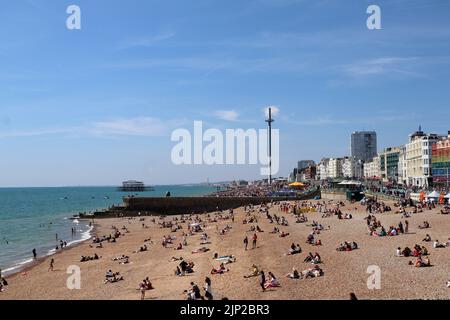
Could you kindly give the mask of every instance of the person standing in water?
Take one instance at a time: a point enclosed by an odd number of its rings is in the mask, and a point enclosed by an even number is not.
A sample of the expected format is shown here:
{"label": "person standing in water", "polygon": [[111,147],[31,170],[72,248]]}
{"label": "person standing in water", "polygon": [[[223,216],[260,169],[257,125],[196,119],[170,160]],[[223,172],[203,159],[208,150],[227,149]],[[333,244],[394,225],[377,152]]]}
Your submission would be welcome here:
{"label": "person standing in water", "polygon": [[36,259],[37,258],[37,254],[36,249],[33,249],[32,251],[33,255],[33,258]]}

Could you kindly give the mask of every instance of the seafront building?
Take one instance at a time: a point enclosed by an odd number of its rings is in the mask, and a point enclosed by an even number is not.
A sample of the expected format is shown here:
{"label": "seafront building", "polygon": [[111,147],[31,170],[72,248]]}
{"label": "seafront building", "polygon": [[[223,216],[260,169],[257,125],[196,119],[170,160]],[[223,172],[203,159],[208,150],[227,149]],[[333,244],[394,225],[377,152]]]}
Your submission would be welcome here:
{"label": "seafront building", "polygon": [[379,156],[375,156],[372,160],[372,161],[364,163],[364,177],[367,179],[381,179],[381,161]]}
{"label": "seafront building", "polygon": [[384,150],[380,155],[380,165],[381,177],[384,182],[397,182],[399,173],[398,171],[399,165],[399,161],[401,149],[400,147],[389,147]]}
{"label": "seafront building", "polygon": [[377,154],[377,135],[375,131],[354,131],[351,136],[351,157],[361,160],[365,162],[370,162]]}
{"label": "seafront building", "polygon": [[432,174],[432,147],[441,137],[436,134],[425,134],[419,126],[419,130],[410,135],[409,139],[409,143],[406,144],[406,181],[408,185],[420,187],[429,187],[433,183]]}
{"label": "seafront building", "polygon": [[342,174],[344,178],[354,178],[359,179],[364,177],[364,164],[362,160],[357,159],[353,157],[345,157],[342,161]]}
{"label": "seafront building", "polygon": [[400,147],[399,157],[398,168],[398,176],[397,183],[401,185],[402,185],[406,184],[407,176],[407,171],[406,152],[406,145],[404,145]]}
{"label": "seafront building", "polygon": [[448,136],[440,140],[433,144],[432,149],[432,172],[433,186],[438,187],[444,187],[448,188],[450,185],[450,130]]}
{"label": "seafront building", "polygon": [[323,158],[317,167],[317,171],[316,178],[318,180],[326,180],[328,177],[328,164],[330,160],[330,158]]}
{"label": "seafront building", "polygon": [[343,173],[342,168],[343,158],[330,158],[328,164],[327,172],[328,174],[328,178],[336,179],[337,178],[343,177]]}
{"label": "seafront building", "polygon": [[312,160],[299,160],[298,163],[297,168],[298,172],[301,172],[306,169],[310,167],[316,166],[316,163]]}

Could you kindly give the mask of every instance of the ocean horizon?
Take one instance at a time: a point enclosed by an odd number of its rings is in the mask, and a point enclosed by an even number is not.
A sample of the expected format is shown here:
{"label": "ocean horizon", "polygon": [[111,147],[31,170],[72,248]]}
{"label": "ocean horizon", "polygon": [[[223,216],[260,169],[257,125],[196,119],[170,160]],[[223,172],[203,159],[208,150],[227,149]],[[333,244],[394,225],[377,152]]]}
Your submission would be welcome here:
{"label": "ocean horizon", "polygon": [[[36,249],[38,257],[43,257],[55,253],[55,249],[61,240],[67,242],[67,246],[72,246],[91,237],[92,228],[87,221],[72,220],[73,216],[81,212],[91,212],[105,209],[111,206],[121,204],[124,196],[130,195],[154,197],[165,196],[168,190],[174,196],[202,196],[214,192],[215,188],[207,185],[199,184],[185,184],[181,185],[166,185],[152,186],[154,191],[136,192],[124,192],[118,191],[117,186],[101,186],[91,187],[85,186],[69,187],[0,187],[0,268],[3,274],[7,275],[18,271],[33,261],[32,249]],[[72,228],[76,228],[76,234],[72,235]]]}

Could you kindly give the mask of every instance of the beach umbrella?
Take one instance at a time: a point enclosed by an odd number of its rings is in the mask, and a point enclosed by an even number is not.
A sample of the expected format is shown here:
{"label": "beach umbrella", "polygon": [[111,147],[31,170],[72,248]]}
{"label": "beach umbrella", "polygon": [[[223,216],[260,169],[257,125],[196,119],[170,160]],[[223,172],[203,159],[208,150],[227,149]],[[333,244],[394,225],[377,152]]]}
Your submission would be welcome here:
{"label": "beach umbrella", "polygon": [[289,184],[289,186],[294,187],[304,187],[305,185],[303,183],[299,182],[296,182]]}

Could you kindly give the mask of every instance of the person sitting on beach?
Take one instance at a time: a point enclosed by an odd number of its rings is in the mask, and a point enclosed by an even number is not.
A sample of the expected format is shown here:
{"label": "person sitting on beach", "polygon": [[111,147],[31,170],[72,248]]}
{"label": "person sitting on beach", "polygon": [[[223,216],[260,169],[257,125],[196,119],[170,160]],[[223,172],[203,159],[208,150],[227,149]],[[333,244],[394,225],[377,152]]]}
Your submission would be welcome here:
{"label": "person sitting on beach", "polygon": [[402,252],[402,256],[405,257],[410,257],[412,254],[412,252],[410,248],[408,247],[406,247]]}
{"label": "person sitting on beach", "polygon": [[259,268],[255,265],[253,265],[252,268],[252,272],[248,275],[244,276],[245,279],[246,277],[246,279],[255,277],[259,276],[260,272]]}
{"label": "person sitting on beach", "polygon": [[429,259],[427,258],[418,257],[415,264],[413,265],[417,268],[421,268],[430,267],[431,265],[431,263]]}
{"label": "person sitting on beach", "polygon": [[280,238],[284,238],[289,236],[291,234],[287,233],[284,232],[284,231],[280,234]]}
{"label": "person sitting on beach", "polygon": [[183,244],[181,243],[179,243],[177,247],[173,249],[176,251],[182,250],[183,248]]}
{"label": "person sitting on beach", "polygon": [[423,242],[431,242],[432,240],[431,236],[429,234],[428,233],[425,238],[424,237]]}
{"label": "person sitting on beach", "polygon": [[228,270],[230,269],[225,268],[225,267],[224,263],[221,263],[219,267],[220,268],[213,268],[211,272],[212,275],[223,274],[230,271]]}
{"label": "person sitting on beach", "polygon": [[315,278],[322,277],[324,274],[323,270],[317,265],[314,268],[305,270],[301,273],[301,279]]}
{"label": "person sitting on beach", "polygon": [[201,293],[199,287],[193,282],[190,283],[191,287],[192,288],[188,291],[188,300],[203,300],[203,298],[201,295]]}
{"label": "person sitting on beach", "polygon": [[274,227],[273,231],[269,233],[273,234],[277,234],[280,233],[280,229],[278,227]]}
{"label": "person sitting on beach", "polygon": [[433,248],[436,249],[442,248],[446,248],[446,245],[445,244],[441,244],[438,240],[435,240],[433,244]]}
{"label": "person sitting on beach", "polygon": [[399,257],[403,257],[401,246],[400,248],[399,246],[396,252],[396,256]]}
{"label": "person sitting on beach", "polygon": [[415,246],[413,250],[413,257],[421,257],[422,255],[422,251],[420,246],[416,245]]}
{"label": "person sitting on beach", "polygon": [[114,283],[125,280],[124,279],[123,276],[121,276],[119,272],[115,273],[114,273],[110,270],[106,273],[105,278],[105,284],[110,283]]}
{"label": "person sitting on beach", "polygon": [[303,251],[302,250],[299,244],[295,245],[293,242],[292,244],[288,254],[286,255],[294,255],[299,254]]}
{"label": "person sitting on beach", "polygon": [[307,238],[306,243],[311,244],[315,243],[315,238],[313,233],[309,234]]}
{"label": "person sitting on beach", "polygon": [[264,287],[266,290],[272,288],[276,288],[281,286],[279,282],[275,276],[272,272],[269,272],[268,275],[268,279],[265,284]]}
{"label": "person sitting on beach", "polygon": [[300,275],[297,269],[294,267],[293,269],[292,267],[292,272],[286,275],[286,277],[287,277],[294,280],[300,279]]}
{"label": "person sitting on beach", "polygon": [[429,229],[430,227],[430,225],[428,221],[425,221],[417,228],[422,229]]}

